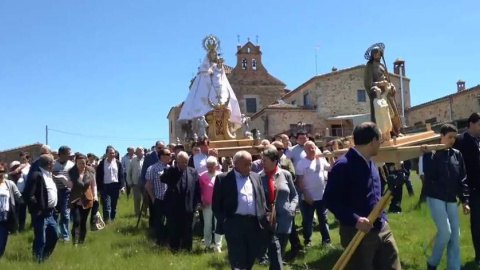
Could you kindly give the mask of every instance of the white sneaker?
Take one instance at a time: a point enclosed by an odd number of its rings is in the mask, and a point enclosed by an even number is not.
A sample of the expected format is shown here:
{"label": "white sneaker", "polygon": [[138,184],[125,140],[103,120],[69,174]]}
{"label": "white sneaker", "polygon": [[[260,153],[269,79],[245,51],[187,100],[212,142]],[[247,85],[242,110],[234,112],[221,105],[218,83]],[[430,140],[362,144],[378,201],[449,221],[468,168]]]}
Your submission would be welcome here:
{"label": "white sneaker", "polygon": [[215,253],[222,253],[222,251],[220,247],[215,247],[214,250]]}

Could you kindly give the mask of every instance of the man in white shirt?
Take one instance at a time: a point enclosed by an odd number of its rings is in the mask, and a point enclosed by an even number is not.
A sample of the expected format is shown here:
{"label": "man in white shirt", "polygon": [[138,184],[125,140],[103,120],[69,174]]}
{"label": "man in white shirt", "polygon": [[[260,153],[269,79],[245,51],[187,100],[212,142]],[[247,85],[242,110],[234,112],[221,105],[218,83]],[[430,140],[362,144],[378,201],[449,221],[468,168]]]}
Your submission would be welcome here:
{"label": "man in white shirt", "polygon": [[129,162],[127,169],[126,176],[127,186],[130,187],[133,191],[134,207],[135,215],[138,216],[140,212],[141,203],[142,195],[144,191],[144,187],[138,184],[141,182],[139,180],[141,173],[144,161],[144,151],[142,147],[137,147],[135,151],[136,155]]}
{"label": "man in white shirt", "polygon": [[125,193],[125,180],[123,177],[123,168],[121,162],[115,158],[116,153],[114,148],[111,146],[107,146],[106,153],[106,158],[102,160],[97,168],[96,173],[97,188],[101,192],[104,220],[106,224],[107,224],[114,220],[116,216],[116,212],[117,204],[120,193]]}
{"label": "man in white shirt", "polygon": [[[60,233],[61,237],[64,242],[68,242],[69,240],[70,207],[68,203],[70,195],[70,189],[64,184],[69,181],[68,172],[75,164],[70,160],[71,152],[70,147],[66,146],[61,146],[58,151],[58,159],[54,163],[52,171],[53,179],[56,185],[58,195],[58,199],[57,210],[60,217],[58,224],[60,228]],[[59,217],[56,217],[57,222]]]}
{"label": "man in white shirt", "polygon": [[320,230],[322,237],[322,244],[328,244],[331,242],[330,238],[328,225],[324,214],[326,210],[326,207],[322,199],[326,184],[325,171],[330,169],[330,165],[325,159],[318,156],[316,146],[313,141],[309,141],[304,144],[304,149],[306,157],[300,160],[297,164],[296,170],[298,186],[302,192],[304,212],[303,217],[303,228],[304,242],[305,246],[309,245],[311,241],[313,219],[315,210],[319,220]]}
{"label": "man in white shirt", "polygon": [[32,223],[34,234],[33,244],[32,249],[35,260],[41,263],[50,256],[53,251],[58,240],[58,226],[54,216],[55,209],[58,199],[57,192],[57,188],[53,179],[52,172],[54,160],[52,154],[42,154],[38,160],[39,169],[32,172],[31,176],[27,182],[24,193],[24,197],[29,207],[30,212],[32,216]]}
{"label": "man in white shirt", "polygon": [[[129,165],[131,161],[135,156],[134,151],[135,151],[133,147],[128,147],[127,149],[127,153],[121,158],[121,162],[122,166],[124,169],[124,179],[127,179],[127,172]],[[131,189],[130,184],[129,186],[127,183],[126,188],[127,199],[129,198]]]}

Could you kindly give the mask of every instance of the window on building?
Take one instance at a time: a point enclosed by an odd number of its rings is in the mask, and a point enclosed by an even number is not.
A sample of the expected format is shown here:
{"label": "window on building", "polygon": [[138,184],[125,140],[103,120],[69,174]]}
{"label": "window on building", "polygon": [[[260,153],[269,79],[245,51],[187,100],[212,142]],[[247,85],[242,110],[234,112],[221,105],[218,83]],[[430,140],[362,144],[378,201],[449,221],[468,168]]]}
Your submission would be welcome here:
{"label": "window on building", "polygon": [[295,100],[294,100],[290,103],[293,105],[297,105],[297,101]]}
{"label": "window on building", "polygon": [[436,117],[435,117],[425,120],[425,123],[428,124],[432,124],[437,122],[437,121]]}
{"label": "window on building", "polygon": [[251,48],[249,46],[247,49],[247,53],[251,53]]}
{"label": "window on building", "polygon": [[359,89],[361,90],[357,90],[357,101],[360,102],[366,102],[366,91],[363,89]]}
{"label": "window on building", "polygon": [[246,109],[247,113],[256,113],[257,111],[257,105],[256,98],[246,98],[245,101],[246,105]]}
{"label": "window on building", "polygon": [[242,64],[242,69],[245,70],[247,69],[247,64],[248,64],[246,59],[244,57],[241,62]]}
{"label": "window on building", "polygon": [[253,70],[257,70],[257,64],[256,59],[252,59],[252,68]]}
{"label": "window on building", "polygon": [[303,98],[303,102],[304,106],[310,106],[310,101],[309,94],[308,92],[304,94]]}
{"label": "window on building", "polygon": [[417,122],[416,123],[415,121],[414,126],[419,126],[423,125],[423,122],[421,121]]}
{"label": "window on building", "polygon": [[341,125],[331,125],[331,135],[335,137],[336,136],[341,137],[339,136],[343,136],[342,127]]}

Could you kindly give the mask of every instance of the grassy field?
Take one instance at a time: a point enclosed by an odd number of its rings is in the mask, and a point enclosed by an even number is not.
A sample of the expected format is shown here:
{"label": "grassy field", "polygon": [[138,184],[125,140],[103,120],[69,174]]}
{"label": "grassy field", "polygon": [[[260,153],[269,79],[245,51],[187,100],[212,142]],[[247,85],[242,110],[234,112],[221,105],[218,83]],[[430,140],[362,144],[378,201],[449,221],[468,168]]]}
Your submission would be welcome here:
{"label": "grassy field", "polygon": [[[205,254],[200,243],[202,237],[196,237],[194,250],[192,254],[172,254],[167,250],[158,248],[147,238],[145,230],[148,221],[143,219],[140,229],[135,229],[136,219],[131,213],[133,209],[133,202],[122,196],[119,205],[119,219],[101,231],[87,233],[86,245],[79,247],[75,247],[70,243],[63,243],[59,242],[54,253],[49,260],[40,266],[31,260],[31,244],[34,232],[30,231],[10,237],[4,257],[0,261],[0,269],[12,270],[17,269],[59,269],[63,270],[72,269],[176,269],[229,269],[226,250],[221,254]],[[403,214],[389,214],[389,220],[394,236],[399,247],[403,269],[425,269],[426,259],[423,250],[423,246],[435,234],[435,228],[425,204],[421,209],[414,209],[420,187],[420,182],[415,174],[413,180],[416,193],[416,198],[409,198],[405,191],[402,205],[404,210]],[[320,247],[320,235],[318,231],[314,232],[313,242],[314,246],[308,249],[305,255],[292,263],[287,269],[320,269],[331,269],[342,251],[339,244],[338,228],[332,226],[331,233],[333,246],[326,248]],[[470,236],[469,223],[468,217],[461,215],[461,253],[464,269],[478,269],[471,264],[474,254]],[[266,269],[268,268],[256,265],[255,269]],[[445,261],[442,261],[441,269],[445,269]]]}

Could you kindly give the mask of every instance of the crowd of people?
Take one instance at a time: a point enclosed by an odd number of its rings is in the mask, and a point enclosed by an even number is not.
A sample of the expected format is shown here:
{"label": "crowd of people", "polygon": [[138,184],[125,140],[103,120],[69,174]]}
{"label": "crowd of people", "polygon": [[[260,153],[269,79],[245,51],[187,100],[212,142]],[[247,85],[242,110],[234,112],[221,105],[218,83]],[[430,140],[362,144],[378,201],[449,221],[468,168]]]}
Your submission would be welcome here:
{"label": "crowd of people", "polygon": [[[354,146],[336,160],[327,156],[330,149],[317,146],[304,130],[299,130],[293,137],[283,134],[261,142],[262,150],[259,157],[253,157],[248,151],[239,151],[232,157],[219,157],[217,149],[211,148],[207,136],[193,143],[190,155],[182,145],[166,144],[159,140],[149,151],[141,147],[130,147],[122,158],[113,146],[108,146],[101,160],[92,154],[73,153],[69,147],[62,145],[55,154],[46,145],[42,147],[42,154],[31,164],[29,153],[21,152],[18,160],[8,164],[0,163],[0,256],[4,254],[9,233],[26,230],[27,209],[30,214],[33,233],[32,253],[35,261],[42,262],[52,254],[58,240],[80,245],[86,242],[88,224],[93,231],[103,228],[102,217],[106,227],[116,219],[119,196],[124,193],[133,198],[132,213],[140,217],[149,214],[148,226],[156,243],[174,251],[192,251],[194,226],[200,218],[203,228],[203,244],[206,252],[222,253],[223,236],[226,241],[231,269],[251,269],[256,262],[270,265],[270,269],[283,269],[285,264],[312,245],[313,224],[319,225],[322,246],[329,246],[331,242],[327,212],[331,212],[339,224],[341,245],[346,247],[359,230],[367,234],[349,262],[359,269],[401,269],[399,251],[384,211],[377,220],[368,220],[368,215],[380,200],[384,190],[389,187],[394,195],[389,211],[395,213],[401,212],[402,183],[407,183],[409,194],[414,195],[409,182],[410,160],[400,164],[375,164],[372,159],[378,153],[382,140],[381,132],[374,123],[367,122],[356,126],[353,133]],[[431,152],[425,149],[419,163],[419,171],[423,184],[419,203],[426,201],[438,231],[427,264],[427,269],[436,269],[446,248],[448,269],[460,269],[459,228],[457,197],[462,204],[463,212],[471,215],[471,227],[476,264],[480,263],[480,115],[474,112],[468,120],[468,131],[459,135],[455,126],[447,124],[440,129],[441,143],[446,145],[447,149]],[[300,238],[294,217],[300,212],[303,242]],[[289,241],[291,250],[285,251]],[[101,204],[102,215],[98,212]]]}

